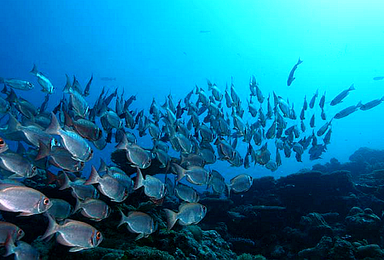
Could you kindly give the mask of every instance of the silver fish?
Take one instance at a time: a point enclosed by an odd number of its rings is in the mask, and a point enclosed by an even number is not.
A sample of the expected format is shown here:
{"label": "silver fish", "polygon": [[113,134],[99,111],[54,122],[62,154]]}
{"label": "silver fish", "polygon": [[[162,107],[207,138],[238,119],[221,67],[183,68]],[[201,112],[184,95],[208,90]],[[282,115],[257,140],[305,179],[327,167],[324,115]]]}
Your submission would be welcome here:
{"label": "silver fish", "polygon": [[61,186],[59,190],[63,190],[69,188],[71,188],[73,197],[83,200],[85,200],[88,198],[98,198],[99,194],[94,186],[90,185],[84,185],[85,181],[80,179],[72,182],[68,177],[67,174],[64,174],[64,182],[62,186]]}
{"label": "silver fish", "polygon": [[1,77],[0,78],[0,83],[6,84],[5,85],[16,89],[23,90],[30,90],[34,88],[34,86],[33,84],[29,82],[24,80],[12,79],[5,79]]}
{"label": "silver fish", "polygon": [[167,222],[168,224],[167,227],[170,231],[177,221],[178,221],[180,225],[187,226],[185,225],[197,224],[204,218],[207,212],[207,208],[205,206],[198,203],[184,203],[179,206],[179,211],[178,213],[174,212],[173,211],[168,209],[164,209],[165,212],[167,217]]}
{"label": "silver fish", "polygon": [[134,190],[136,190],[142,187],[144,187],[144,192],[147,196],[151,198],[151,199],[158,200],[162,199],[165,195],[166,191],[165,184],[158,179],[150,175],[146,175],[146,178],[144,179],[140,169],[138,167],[137,169],[137,175]]}
{"label": "silver fish", "polygon": [[156,230],[156,227],[152,218],[152,217],[145,213],[137,211],[133,211],[129,212],[127,216],[121,211],[122,218],[118,226],[121,226],[122,224],[127,223],[127,227],[130,232],[134,233],[139,234],[136,238],[136,240],[140,239],[144,237],[148,237],[151,234]]}
{"label": "silver fish", "polygon": [[13,240],[14,241],[19,240],[24,237],[25,234],[23,230],[17,226],[11,223],[7,222],[0,221],[0,245],[5,243],[7,239],[8,235],[10,235]]}
{"label": "silver fish", "polygon": [[230,184],[228,186],[228,193],[229,195],[231,190],[232,190],[236,193],[244,192],[248,191],[251,187],[253,183],[253,178],[249,175],[245,174],[241,174],[235,177],[230,180]]}
{"label": "silver fish", "polygon": [[59,135],[61,138],[63,146],[72,154],[74,159],[85,162],[90,160],[93,156],[93,150],[85,140],[81,136],[74,132],[70,131],[66,131],[61,128],[57,119],[55,115],[51,112],[52,120],[50,126],[45,131],[49,134]]}
{"label": "silver fish", "polygon": [[37,80],[41,87],[42,87],[42,91],[51,94],[53,93],[55,89],[54,87],[48,78],[40,72],[37,69],[36,65],[34,64],[33,68],[31,71],[31,73],[37,77]]}
{"label": "silver fish", "polygon": [[116,149],[121,149],[126,150],[126,155],[128,160],[135,166],[139,167],[140,169],[144,169],[149,167],[151,163],[151,158],[148,152],[146,151],[141,147],[135,144],[129,144],[126,136],[124,135],[122,140],[120,144],[117,145]]}
{"label": "silver fish", "polygon": [[198,202],[199,200],[199,196],[196,190],[191,187],[186,185],[179,182],[175,187],[175,195],[180,199],[186,202]]}
{"label": "silver fish", "polygon": [[59,220],[63,220],[67,218],[72,214],[73,210],[72,206],[66,201],[61,199],[51,199],[52,205],[48,210],[47,212],[51,215],[56,219]]}
{"label": "silver fish", "polygon": [[28,159],[24,158],[23,156],[18,153],[15,153],[7,151],[7,152],[0,153],[0,167],[4,169],[13,173],[15,173],[9,178],[14,178],[21,177],[30,178],[34,176],[38,173],[37,171],[37,167],[30,163]]}
{"label": "silver fish", "polygon": [[85,249],[94,248],[98,246],[102,242],[103,238],[102,233],[90,225],[86,223],[74,220],[67,219],[62,225],[57,224],[51,216],[47,213],[47,217],[49,220],[49,224],[47,229],[45,233],[41,239],[44,239],[57,233],[57,237],[56,238],[57,242],[63,245],[71,247],[70,252],[75,252],[80,251]]}
{"label": "silver fish", "polygon": [[98,184],[98,190],[104,195],[108,197],[113,201],[117,202],[121,202],[123,201],[128,197],[129,193],[127,187],[125,186],[108,174],[101,177],[100,176],[94,167],[92,166],[91,174],[90,175],[87,181],[84,183],[85,185]]}
{"label": "silver fish", "polygon": [[76,212],[80,210],[82,215],[95,221],[100,221],[108,217],[111,211],[110,208],[104,201],[96,199],[89,198],[82,202],[77,199],[77,202],[75,207],[74,212]]}
{"label": "silver fish", "polygon": [[52,205],[50,199],[40,192],[34,189],[28,187],[9,185],[11,184],[0,184],[0,210],[12,212],[21,212],[19,216],[28,216],[42,213],[48,210]]}
{"label": "silver fish", "polygon": [[38,251],[33,247],[27,243],[23,241],[17,241],[16,244],[11,236],[10,235],[7,239],[5,246],[6,250],[6,252],[3,256],[5,257],[10,255],[15,254],[14,260],[40,260],[40,255]]}
{"label": "silver fish", "polygon": [[179,165],[174,163],[173,165],[174,169],[178,176],[176,181],[180,181],[183,177],[186,177],[188,182],[189,182],[196,185],[207,185],[210,181],[211,176],[210,172],[203,168],[204,167],[194,166],[188,167],[188,169],[185,169],[180,166]]}

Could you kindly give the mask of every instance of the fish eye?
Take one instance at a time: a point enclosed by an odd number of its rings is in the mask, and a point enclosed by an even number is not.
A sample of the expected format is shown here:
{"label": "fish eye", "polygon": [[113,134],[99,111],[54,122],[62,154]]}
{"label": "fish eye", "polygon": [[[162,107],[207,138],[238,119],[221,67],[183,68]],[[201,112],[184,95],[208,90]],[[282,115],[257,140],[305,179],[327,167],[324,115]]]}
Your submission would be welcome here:
{"label": "fish eye", "polygon": [[3,139],[1,137],[0,139],[0,145],[3,145],[5,143]]}
{"label": "fish eye", "polygon": [[43,202],[45,204],[43,205],[48,205],[50,201],[48,198],[45,198]]}
{"label": "fish eye", "polygon": [[98,230],[96,234],[96,239],[99,240],[101,239],[101,234]]}
{"label": "fish eye", "polygon": [[82,160],[80,163],[81,168],[84,167],[84,163],[85,164]]}
{"label": "fish eye", "polygon": [[32,170],[34,173],[37,169],[37,167],[35,166],[34,167],[33,165]]}
{"label": "fish eye", "polygon": [[19,229],[17,233],[18,233],[19,236],[23,235],[24,231],[23,233],[23,230]]}

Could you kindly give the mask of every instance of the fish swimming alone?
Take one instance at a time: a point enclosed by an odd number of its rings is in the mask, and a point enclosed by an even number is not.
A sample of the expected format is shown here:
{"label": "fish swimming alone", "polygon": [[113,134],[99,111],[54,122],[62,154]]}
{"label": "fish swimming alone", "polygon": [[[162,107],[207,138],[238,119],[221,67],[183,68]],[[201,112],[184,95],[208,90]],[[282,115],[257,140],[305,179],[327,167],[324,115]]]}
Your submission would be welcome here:
{"label": "fish swimming alone", "polygon": [[300,65],[303,61],[299,59],[301,58],[299,58],[297,63],[294,65],[289,74],[289,76],[287,82],[287,86],[290,86],[295,79],[294,74],[299,64]]}

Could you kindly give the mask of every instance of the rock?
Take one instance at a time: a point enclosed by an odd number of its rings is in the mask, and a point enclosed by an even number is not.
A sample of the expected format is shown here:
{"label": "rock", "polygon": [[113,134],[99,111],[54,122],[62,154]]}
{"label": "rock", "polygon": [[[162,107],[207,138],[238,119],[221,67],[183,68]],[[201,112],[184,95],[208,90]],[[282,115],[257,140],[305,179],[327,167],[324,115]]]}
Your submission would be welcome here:
{"label": "rock", "polygon": [[364,245],[357,247],[357,251],[356,255],[360,257],[361,258],[372,258],[381,259],[384,257],[384,253],[382,249],[376,244],[371,244],[369,245]]}
{"label": "rock", "polygon": [[350,242],[341,239],[337,237],[333,247],[330,251],[327,259],[332,260],[355,260],[354,251],[355,251],[353,246]]}
{"label": "rock", "polygon": [[353,207],[348,215],[345,219],[346,227],[349,232],[354,235],[360,238],[374,238],[379,236],[380,228],[381,224],[381,220],[378,216],[373,213],[371,209],[367,209],[363,210],[357,207]]}
{"label": "rock", "polygon": [[305,259],[318,260],[327,259],[328,254],[333,245],[332,240],[333,239],[327,236],[323,236],[320,241],[314,248],[310,248],[302,250],[298,254],[299,257]]}
{"label": "rock", "polygon": [[302,216],[300,223],[305,229],[305,231],[308,235],[308,239],[314,243],[316,243],[321,238],[325,236],[332,236],[333,232],[332,228],[328,225],[322,216],[318,213],[311,213],[305,216]]}

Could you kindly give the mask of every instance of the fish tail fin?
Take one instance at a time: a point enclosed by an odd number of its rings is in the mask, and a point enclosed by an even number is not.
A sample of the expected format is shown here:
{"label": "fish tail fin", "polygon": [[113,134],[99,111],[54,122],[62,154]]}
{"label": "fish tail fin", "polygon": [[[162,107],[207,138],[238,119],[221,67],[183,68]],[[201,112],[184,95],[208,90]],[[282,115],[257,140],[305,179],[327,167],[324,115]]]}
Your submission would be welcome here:
{"label": "fish tail fin", "polygon": [[41,239],[43,240],[51,236],[58,231],[59,226],[55,221],[52,216],[48,213],[45,213],[45,215],[48,219],[49,222],[48,227],[46,231],[42,237]]}
{"label": "fish tail fin", "polygon": [[128,142],[128,140],[125,134],[124,133],[122,140],[121,138],[121,142],[115,147],[117,149],[126,150],[129,145]]}
{"label": "fish tail fin", "polygon": [[51,172],[47,170],[46,169],[46,174],[48,182],[48,184],[51,184],[57,181],[58,181],[57,176]]}
{"label": "fish tail fin", "polygon": [[45,129],[46,133],[51,134],[58,134],[61,129],[61,126],[60,126],[58,121],[56,117],[52,112],[51,114],[51,122],[47,129],[46,130]]}
{"label": "fish tail fin", "polygon": [[184,176],[185,178],[185,172],[186,170],[179,165],[175,163],[172,164],[174,171],[175,171],[177,175],[177,180],[175,181],[179,182]]}
{"label": "fish tail fin", "polygon": [[77,198],[76,199],[76,203],[73,213],[74,213],[81,209],[83,206],[82,202]]}
{"label": "fish tail fin", "polygon": [[231,187],[230,185],[226,184],[227,188],[228,195],[228,199],[230,197]]}
{"label": "fish tail fin", "polygon": [[361,99],[357,105],[355,106],[359,108],[362,106],[363,106]]}
{"label": "fish tail fin", "polygon": [[167,229],[168,231],[171,230],[173,226],[174,226],[178,219],[177,217],[177,213],[173,212],[173,211],[168,209],[164,209],[165,215],[166,213],[167,225]]}
{"label": "fish tail fin", "polygon": [[349,89],[349,91],[355,90],[354,84],[352,84]]}
{"label": "fish tail fin", "polygon": [[98,172],[107,172],[108,170],[108,168],[105,162],[101,157],[100,160],[100,166],[98,170]]}
{"label": "fish tail fin", "polygon": [[50,142],[48,145],[44,144],[41,140],[37,141],[39,142],[39,148],[38,153],[35,158],[35,161],[37,161],[46,157],[50,154],[51,150],[51,147]]}
{"label": "fish tail fin", "polygon": [[10,113],[8,113],[9,117],[8,124],[7,122],[8,128],[8,132],[12,132],[19,131],[21,125],[15,117]]}
{"label": "fish tail fin", "polygon": [[84,184],[85,185],[97,184],[99,182],[100,178],[100,177],[97,171],[94,167],[93,165],[92,168],[91,173],[88,179]]}
{"label": "fish tail fin", "polygon": [[299,58],[297,64],[298,65],[302,63],[303,62],[300,58],[299,56]]}
{"label": "fish tail fin", "polygon": [[37,75],[38,72],[36,64],[34,64],[32,70],[29,72],[32,73],[33,75]]}
{"label": "fish tail fin", "polygon": [[117,227],[119,227],[123,224],[127,222],[127,216],[123,213],[121,209],[119,209],[119,210],[121,214],[121,219]]}
{"label": "fish tail fin", "polygon": [[384,100],[384,96],[379,100],[383,102]]}
{"label": "fish tail fin", "polygon": [[134,187],[134,190],[136,190],[143,186],[144,186],[144,179],[141,171],[139,167],[137,167],[137,174]]}
{"label": "fish tail fin", "polygon": [[64,182],[60,188],[59,189],[59,190],[63,190],[69,188],[71,186],[71,182],[69,178],[65,172],[64,175]]}
{"label": "fish tail fin", "polygon": [[66,80],[67,78],[66,84],[63,90],[63,93],[71,93],[71,91],[72,85],[71,85],[69,76],[66,74]]}
{"label": "fish tail fin", "polygon": [[67,127],[72,127],[74,125],[73,122],[72,118],[70,117],[68,113],[64,110],[63,109],[65,120],[65,125],[69,126]]}
{"label": "fish tail fin", "polygon": [[7,235],[7,237],[5,243],[5,248],[6,252],[5,253],[3,256],[4,257],[6,257],[10,255],[15,253],[14,248],[15,250],[15,245],[12,237],[10,231]]}

